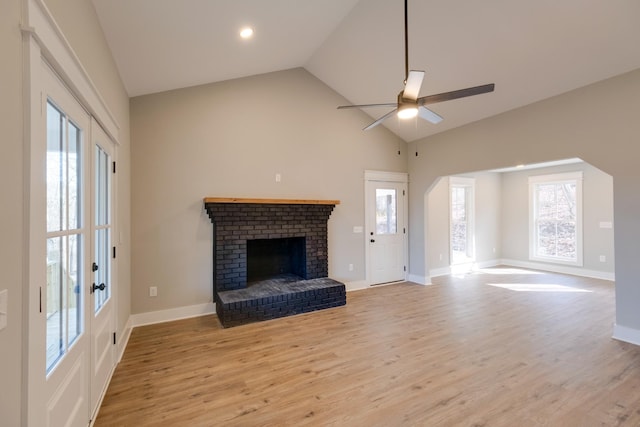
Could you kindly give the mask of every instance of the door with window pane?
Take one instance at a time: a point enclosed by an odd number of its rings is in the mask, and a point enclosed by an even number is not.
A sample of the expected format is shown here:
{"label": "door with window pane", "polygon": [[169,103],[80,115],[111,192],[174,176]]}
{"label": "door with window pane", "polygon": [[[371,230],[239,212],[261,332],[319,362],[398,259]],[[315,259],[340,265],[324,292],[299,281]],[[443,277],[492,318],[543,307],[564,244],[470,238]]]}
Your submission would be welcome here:
{"label": "door with window pane", "polygon": [[92,232],[93,236],[91,269],[92,273],[90,314],[91,318],[91,409],[94,414],[101,396],[115,363],[113,334],[115,330],[115,312],[113,298],[114,287],[113,260],[113,243],[114,157],[114,146],[110,139],[96,121],[92,121],[92,216]]}
{"label": "door with window pane", "polygon": [[367,208],[367,231],[366,242],[368,246],[368,268],[370,275],[369,284],[378,284],[404,280],[405,274],[404,252],[406,231],[404,220],[404,201],[406,191],[404,183],[390,182],[382,182],[368,181],[367,188],[369,204]]}
{"label": "door with window pane", "polygon": [[90,321],[87,308],[88,283],[91,277],[87,267],[91,238],[89,234],[88,175],[88,141],[90,130],[89,116],[71,95],[47,65],[43,63],[42,68],[45,83],[40,111],[42,128],[41,141],[32,148],[31,167],[36,170],[33,176],[42,176],[44,186],[32,190],[31,214],[33,224],[31,246],[33,265],[40,266],[31,272],[33,283],[41,284],[38,290],[38,310],[30,310],[30,326],[29,344],[31,349],[29,363],[29,425],[54,426],[86,426],[89,419],[88,384],[89,339]]}

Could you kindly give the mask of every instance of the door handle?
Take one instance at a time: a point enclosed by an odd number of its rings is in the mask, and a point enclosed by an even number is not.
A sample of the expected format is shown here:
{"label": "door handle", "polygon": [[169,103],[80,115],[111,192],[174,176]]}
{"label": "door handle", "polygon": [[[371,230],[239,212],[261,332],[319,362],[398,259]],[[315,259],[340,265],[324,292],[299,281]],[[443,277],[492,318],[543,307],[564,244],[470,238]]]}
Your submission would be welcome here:
{"label": "door handle", "polygon": [[92,265],[92,272],[93,272],[97,271],[99,267],[98,266],[95,262]]}
{"label": "door handle", "polygon": [[375,239],[370,239],[370,242],[373,243],[375,242]]}
{"label": "door handle", "polygon": [[107,286],[103,283],[99,284],[101,285],[95,285],[97,284],[93,283],[92,288],[92,293],[96,291],[97,290],[99,290],[103,291],[106,287]]}

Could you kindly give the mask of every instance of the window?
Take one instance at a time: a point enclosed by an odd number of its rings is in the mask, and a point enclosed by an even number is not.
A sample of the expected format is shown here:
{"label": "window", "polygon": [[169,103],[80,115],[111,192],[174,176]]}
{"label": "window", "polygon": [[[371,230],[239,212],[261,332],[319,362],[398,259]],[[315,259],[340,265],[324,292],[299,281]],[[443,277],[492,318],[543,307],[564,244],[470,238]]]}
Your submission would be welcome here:
{"label": "window", "polygon": [[82,192],[81,165],[82,155],[81,151],[82,131],[55,105],[49,100],[47,106],[46,202],[47,243],[46,332],[46,367],[48,372],[58,363],[82,331],[82,261],[83,246],[82,231]]}
{"label": "window", "polygon": [[529,178],[530,202],[530,259],[535,260],[581,266],[582,262],[582,172],[574,172],[552,175],[534,176]]}
{"label": "window", "polygon": [[473,262],[475,258],[474,243],[474,196],[475,180],[471,178],[450,177],[450,232],[451,264],[461,264]]}
{"label": "window", "polygon": [[376,188],[376,234],[397,234],[397,218],[396,214],[397,210],[397,206],[396,189],[390,189]]}

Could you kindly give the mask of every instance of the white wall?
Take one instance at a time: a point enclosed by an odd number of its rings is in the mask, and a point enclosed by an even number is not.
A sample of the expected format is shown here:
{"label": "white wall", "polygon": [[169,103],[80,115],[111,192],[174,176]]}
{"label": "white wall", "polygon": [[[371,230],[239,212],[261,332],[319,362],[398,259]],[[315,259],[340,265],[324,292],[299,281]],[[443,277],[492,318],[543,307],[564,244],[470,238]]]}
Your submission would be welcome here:
{"label": "white wall", "polygon": [[[335,108],[347,101],[303,69],[293,69],[252,77],[132,98],[131,103],[132,148],[133,268],[132,312],[141,313],[206,303],[212,299],[212,225],[203,208],[203,197],[232,197],[322,199],[341,200],[329,219],[329,276],[347,283],[364,280],[364,234],[353,234],[353,226],[364,225],[364,170],[407,172],[406,144],[382,127],[366,132],[361,130],[371,119],[360,111],[340,111]],[[149,297],[149,286],[158,287],[158,297]],[[275,173],[281,174],[282,182],[275,183]],[[349,263],[354,265],[354,271],[347,270]]]}
{"label": "white wall", "polygon": [[636,118],[640,107],[640,69],[577,90],[424,139],[410,144],[409,169],[411,177],[410,202],[410,273],[416,276],[425,276],[429,269],[425,239],[425,194],[438,177],[463,173],[476,170],[487,170],[578,157],[611,175],[614,183],[614,221],[617,325],[633,331],[640,338],[640,283],[640,265],[637,261],[640,255],[640,193],[637,189],[640,178],[638,163],[640,156],[640,121]]}
{"label": "white wall", "polygon": [[[569,165],[507,173],[503,174],[502,185],[503,202],[502,207],[503,214],[502,229],[502,258],[524,262],[529,262],[529,190],[528,177],[532,176],[577,171],[583,172],[583,266],[572,268],[576,270],[583,270],[587,276],[598,271],[600,277],[605,277],[614,273],[614,246],[613,229],[602,229],[599,225],[602,221],[613,222],[613,181],[611,176],[586,163],[578,163]],[[600,254],[605,256],[606,262],[599,262]],[[546,264],[537,260],[536,264]]]}

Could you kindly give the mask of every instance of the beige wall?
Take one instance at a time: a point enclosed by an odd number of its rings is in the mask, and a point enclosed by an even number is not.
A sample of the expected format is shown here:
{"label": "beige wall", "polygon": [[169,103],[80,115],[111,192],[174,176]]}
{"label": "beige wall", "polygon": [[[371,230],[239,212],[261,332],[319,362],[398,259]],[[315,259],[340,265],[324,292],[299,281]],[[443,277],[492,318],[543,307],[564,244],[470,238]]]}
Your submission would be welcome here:
{"label": "beige wall", "polygon": [[[529,190],[528,177],[533,176],[578,171],[583,172],[583,266],[578,269],[589,271],[584,273],[588,276],[591,272],[606,273],[614,273],[614,241],[612,229],[602,229],[599,225],[601,221],[613,222],[613,181],[611,176],[586,163],[568,165],[507,173],[503,174],[502,185],[503,202],[502,207],[502,258],[525,262],[529,262]],[[606,262],[599,261],[600,254],[605,256]]]}
{"label": "beige wall", "polygon": [[0,424],[10,426],[20,426],[22,394],[24,390],[21,379],[23,334],[25,326],[22,320],[22,289],[24,253],[23,186],[23,114],[21,63],[20,0],[3,0],[0,6],[0,52],[2,59],[0,63],[0,117],[2,164],[0,168],[0,231],[2,235],[0,242],[0,269],[2,276],[0,283],[0,290],[8,290],[8,316],[7,327],[0,332]]}
{"label": "beige wall", "polygon": [[91,1],[85,0],[44,0],[47,6],[100,93],[120,127],[116,157],[118,162],[117,177],[116,207],[117,211],[116,224],[118,231],[116,238],[117,252],[116,266],[118,277],[117,297],[118,301],[118,332],[121,336],[130,314],[131,260],[130,181],[130,163],[129,99],[119,75]]}
{"label": "beige wall", "polygon": [[[344,99],[303,69],[294,69],[241,79],[133,98],[131,102],[132,149],[133,269],[132,312],[138,313],[206,303],[212,299],[212,224],[203,209],[203,196],[272,198],[337,199],[341,202],[332,213],[329,223],[329,275],[346,282],[364,280],[364,234],[353,234],[353,226],[364,225],[364,169],[406,172],[406,144],[382,127],[368,133],[361,130],[371,118],[358,111],[337,111],[336,106],[346,103]],[[158,286],[158,297],[149,297],[149,286]],[[274,182],[276,172],[282,175],[281,183]],[[349,263],[354,264],[354,271],[348,271]]]}
{"label": "beige wall", "polygon": [[640,265],[637,261],[640,254],[640,193],[637,189],[640,178],[640,169],[637,163],[640,156],[640,121],[636,119],[640,107],[640,69],[632,72],[512,111],[418,141],[410,144],[409,171],[411,176],[410,201],[410,272],[416,276],[424,276],[429,269],[428,254],[429,248],[425,246],[425,194],[437,177],[482,170],[577,157],[612,175],[614,186],[614,211],[615,261],[617,308],[616,321],[618,325],[640,331],[640,312],[636,309],[640,304]]}

